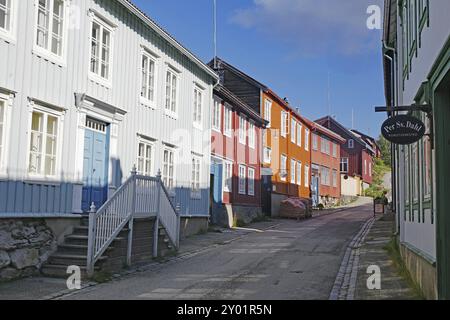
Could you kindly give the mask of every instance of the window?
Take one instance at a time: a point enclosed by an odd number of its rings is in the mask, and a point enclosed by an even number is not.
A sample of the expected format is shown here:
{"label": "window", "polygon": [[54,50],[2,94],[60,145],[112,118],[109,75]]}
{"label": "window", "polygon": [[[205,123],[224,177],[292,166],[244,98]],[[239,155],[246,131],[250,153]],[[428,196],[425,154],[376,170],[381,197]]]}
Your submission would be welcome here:
{"label": "window", "polygon": [[218,101],[214,101],[213,114],[212,126],[214,130],[221,131],[221,105]]}
{"label": "window", "polygon": [[162,180],[167,189],[172,190],[173,190],[175,181],[175,169],[174,164],[175,158],[174,160],[175,153],[174,155],[174,150],[169,148],[165,148],[163,152],[163,165]]}
{"label": "window", "polygon": [[411,166],[413,183],[413,200],[416,201],[418,200],[419,192],[419,174],[418,176],[419,167],[418,163],[419,163],[418,158],[419,154],[418,153],[418,147],[417,143],[412,146],[411,162]]}
{"label": "window", "polygon": [[295,144],[296,142],[296,135],[297,121],[296,123],[295,119],[291,119],[291,132],[290,130],[291,136],[291,142]]}
{"label": "window", "polygon": [[332,186],[336,188],[337,186],[337,170],[333,170],[332,173]]}
{"label": "window", "polygon": [[172,115],[175,115],[177,111],[177,84],[178,78],[177,74],[173,71],[169,69],[166,74],[166,100],[165,105],[166,113],[168,113]]}
{"label": "window", "polygon": [[245,117],[241,116],[239,116],[239,141],[240,143],[245,145],[246,143],[246,133],[247,135],[246,129],[247,131],[246,125],[246,121]]}
{"label": "window", "polygon": [[301,162],[297,162],[297,183],[300,187],[301,186],[302,172],[302,164]]}
{"label": "window", "polygon": [[110,81],[111,79],[112,51],[112,29],[105,23],[100,19],[95,16],[92,23],[91,44],[91,63],[90,70],[91,74],[98,78],[103,80]]}
{"label": "window", "polygon": [[232,110],[230,107],[226,106],[225,105],[224,112],[224,134],[227,136],[231,137],[233,128],[232,123],[233,118],[232,115]]}
{"label": "window", "polygon": [[308,151],[309,151],[309,147],[310,133],[309,129],[306,129],[305,127],[305,150]]}
{"label": "window", "polygon": [[302,144],[302,126],[299,122],[298,124],[297,127],[297,144],[300,148]]}
{"label": "window", "polygon": [[194,89],[194,107],[193,105],[194,112],[194,116],[193,114],[194,120],[194,124],[201,127],[202,123],[202,102],[203,100],[202,95],[202,91],[200,88],[196,87]]}
{"label": "window", "polygon": [[248,171],[248,195],[253,196],[255,195],[255,169],[251,168],[249,168]]}
{"label": "window", "polygon": [[288,124],[288,113],[284,111],[282,111],[281,116],[281,136],[285,138],[286,138],[287,134]]}
{"label": "window", "polygon": [[59,133],[59,117],[51,113],[38,109],[32,112],[31,129],[29,155],[29,166],[28,171],[31,175],[35,175],[53,177],[57,175],[57,157]]}
{"label": "window", "polygon": [[[37,21],[36,46],[56,56],[61,57],[63,54],[63,46],[65,23],[64,19],[65,11],[65,2],[62,0],[37,0]],[[0,6],[6,2],[11,2],[6,0],[0,0]],[[1,24],[1,17],[0,22]]]}
{"label": "window", "polygon": [[291,168],[290,166],[291,173],[290,171],[291,175],[291,183],[294,184],[296,183],[296,160],[292,159],[291,162]]}
{"label": "window", "polygon": [[307,187],[309,187],[309,176],[310,172],[309,172],[310,170],[309,165],[305,165],[305,170],[304,174],[305,174],[304,180],[305,182],[304,186]]}
{"label": "window", "polygon": [[341,158],[340,171],[343,173],[348,173],[349,163],[349,159],[347,158]]}
{"label": "window", "polygon": [[0,31],[11,32],[12,20],[12,0],[0,0]]}
{"label": "window", "polygon": [[312,134],[312,146],[313,150],[318,151],[318,136],[316,134]]}
{"label": "window", "polygon": [[[4,153],[4,138],[6,134],[5,130],[6,124],[6,107],[5,102],[4,100],[0,100],[0,170],[2,167],[2,161]],[[1,2],[1,0],[0,0],[0,4]]]}
{"label": "window", "polygon": [[267,147],[265,147],[264,150],[264,163],[269,164],[271,163],[272,152],[271,148]]}
{"label": "window", "polygon": [[364,163],[364,175],[367,175],[367,161],[365,158]]}
{"label": "window", "polygon": [[148,53],[144,52],[142,56],[142,80],[141,97],[150,102],[155,102],[155,85],[156,65],[155,61]]}
{"label": "window", "polygon": [[285,155],[281,155],[280,173],[280,178],[282,181],[286,181],[287,175],[287,157]]}
{"label": "window", "polygon": [[349,139],[348,142],[348,148],[353,149],[354,147],[354,140],[353,139]]}
{"label": "window", "polygon": [[244,165],[240,165],[239,168],[239,194],[244,195],[246,194],[246,168]]}
{"label": "window", "polygon": [[330,155],[330,141],[324,137],[321,137],[321,152],[325,154]]}
{"label": "window", "polygon": [[405,189],[404,187],[405,193],[405,200],[407,205],[409,204],[410,200],[410,174],[411,174],[410,170],[409,151],[409,146],[406,146],[405,149],[405,175],[404,173],[405,181]]}
{"label": "window", "polygon": [[[423,163],[424,177],[424,196],[427,198],[431,196],[431,190],[432,172],[432,168],[431,157],[432,153],[431,146],[431,141],[429,136],[424,137],[423,148],[423,154],[422,158],[424,159]],[[430,132],[430,121],[428,117],[425,119],[425,123],[427,132]]]}
{"label": "window", "polygon": [[231,162],[225,162],[224,165],[223,186],[224,192],[232,192],[232,187],[233,167],[233,163]]}
{"label": "window", "polygon": [[138,143],[138,148],[137,171],[140,175],[151,176],[153,173],[153,155],[154,147],[153,143],[143,139],[140,139]]}
{"label": "window", "polygon": [[256,134],[255,127],[254,123],[250,122],[249,121],[248,131],[249,147],[253,149],[256,147]]}
{"label": "window", "polygon": [[267,126],[267,128],[270,128],[271,119],[272,101],[271,101],[267,99],[265,100],[264,115],[264,120],[268,121],[269,122]]}
{"label": "window", "polygon": [[334,158],[337,158],[337,145],[336,143],[332,143],[332,154]]}
{"label": "window", "polygon": [[192,166],[191,187],[191,196],[200,196],[200,178],[201,174],[200,173],[201,161],[198,157],[194,156],[192,158]]}
{"label": "window", "polygon": [[330,186],[330,172],[329,168],[325,167],[321,167],[321,184],[325,186]]}

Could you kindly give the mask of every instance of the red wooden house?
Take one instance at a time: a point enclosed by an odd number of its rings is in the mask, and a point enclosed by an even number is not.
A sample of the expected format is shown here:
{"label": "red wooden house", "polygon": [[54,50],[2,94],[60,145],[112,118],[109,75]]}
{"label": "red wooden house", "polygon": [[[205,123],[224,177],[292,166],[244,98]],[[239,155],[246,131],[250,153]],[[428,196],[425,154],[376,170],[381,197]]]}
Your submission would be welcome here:
{"label": "red wooden house", "polygon": [[341,146],[340,158],[341,166],[341,194],[347,196],[354,196],[363,195],[365,190],[372,184],[373,168],[373,159],[375,153],[371,146],[353,132],[338,122],[333,117],[327,116],[315,121],[317,123],[338,134],[347,141]]}
{"label": "red wooden house", "polygon": [[265,121],[246,104],[222,85],[218,85],[214,90],[214,105],[212,113],[212,140],[211,151],[212,155],[211,174],[211,217],[212,223],[231,227],[241,221],[247,223],[262,215],[261,202],[261,144],[262,130],[265,126]]}

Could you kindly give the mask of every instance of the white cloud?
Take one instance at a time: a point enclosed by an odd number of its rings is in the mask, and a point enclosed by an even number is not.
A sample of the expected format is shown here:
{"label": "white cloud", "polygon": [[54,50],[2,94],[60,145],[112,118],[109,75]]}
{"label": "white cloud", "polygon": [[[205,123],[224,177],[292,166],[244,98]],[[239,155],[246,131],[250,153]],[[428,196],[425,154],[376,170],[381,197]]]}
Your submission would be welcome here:
{"label": "white cloud", "polygon": [[245,28],[255,28],[271,37],[272,41],[282,40],[292,46],[295,54],[304,55],[322,54],[327,53],[353,55],[373,49],[379,44],[381,32],[367,29],[366,22],[368,18],[367,9],[370,5],[377,5],[382,8],[383,0],[253,0],[253,6],[237,10],[231,18],[232,22]]}

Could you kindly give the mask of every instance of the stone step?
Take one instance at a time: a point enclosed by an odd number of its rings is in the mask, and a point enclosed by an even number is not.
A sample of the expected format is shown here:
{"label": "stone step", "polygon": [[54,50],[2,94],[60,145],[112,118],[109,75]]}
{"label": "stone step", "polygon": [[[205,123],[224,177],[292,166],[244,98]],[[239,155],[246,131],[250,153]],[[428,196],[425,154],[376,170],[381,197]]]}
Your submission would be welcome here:
{"label": "stone step", "polygon": [[[88,251],[88,246],[86,245],[77,245],[69,244],[63,243],[65,244],[58,245],[58,248],[57,253],[67,254],[78,255],[86,255]],[[115,249],[114,245],[109,247],[107,248],[106,252],[110,251]]]}
{"label": "stone step", "polygon": [[[86,266],[87,262],[87,255],[76,255],[56,252],[56,253],[49,258],[48,263],[52,265],[64,265],[69,266],[73,265],[78,266]],[[100,264],[100,266],[102,262],[106,261],[107,257],[106,256],[102,256],[97,260],[96,264]]]}
{"label": "stone step", "polygon": [[64,243],[66,244],[77,245],[83,245],[87,246],[88,244],[88,236],[86,235],[75,235],[71,234],[66,236],[65,239]]}
{"label": "stone step", "polygon": [[[62,278],[67,278],[72,274],[68,274],[67,271],[68,266],[66,265],[55,265],[47,264],[42,267],[41,272],[44,275],[49,277]],[[86,267],[82,266],[80,268],[82,280],[84,280],[88,278],[87,276],[87,272]],[[94,269],[95,273],[101,270],[97,265]]]}
{"label": "stone step", "polygon": [[[89,232],[89,227],[87,226],[81,225],[83,226],[78,226],[74,228],[73,235],[85,235],[87,236]],[[129,229],[128,228],[124,228],[120,231],[119,236],[122,236],[128,233]]]}

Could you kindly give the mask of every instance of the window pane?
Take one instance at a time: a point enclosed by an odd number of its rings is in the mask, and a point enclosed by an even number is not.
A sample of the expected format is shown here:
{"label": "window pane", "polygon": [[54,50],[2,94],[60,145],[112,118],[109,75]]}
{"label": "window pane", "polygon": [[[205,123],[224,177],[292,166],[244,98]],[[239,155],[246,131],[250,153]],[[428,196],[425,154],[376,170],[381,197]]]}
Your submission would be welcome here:
{"label": "window pane", "polygon": [[52,41],[52,46],[51,50],[54,54],[61,55],[62,51],[63,24],[64,6],[63,1],[59,0],[54,0],[53,12]]}
{"label": "window pane", "polygon": [[38,8],[37,35],[37,45],[46,49],[48,46],[49,20],[49,5],[48,0],[39,0]]}
{"label": "window pane", "polygon": [[94,22],[93,24],[92,33],[92,42],[91,63],[91,71],[96,74],[100,73],[99,72],[100,47],[99,45],[100,37],[100,25]]}

